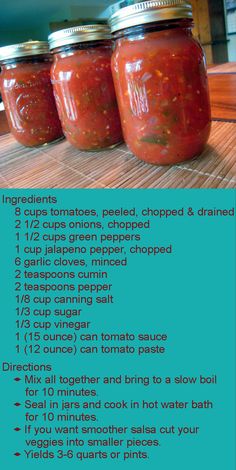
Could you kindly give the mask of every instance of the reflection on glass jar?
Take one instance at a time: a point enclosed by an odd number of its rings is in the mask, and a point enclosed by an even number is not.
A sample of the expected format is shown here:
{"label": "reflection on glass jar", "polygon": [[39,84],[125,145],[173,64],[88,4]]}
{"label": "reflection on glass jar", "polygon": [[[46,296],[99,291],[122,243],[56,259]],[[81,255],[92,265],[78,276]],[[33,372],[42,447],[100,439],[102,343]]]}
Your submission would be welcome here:
{"label": "reflection on glass jar", "polygon": [[107,26],[99,25],[91,25],[72,28],[54,33],[49,37],[50,48],[53,52],[54,58],[51,75],[57,107],[65,136],[71,144],[80,149],[94,151],[106,148],[110,148],[120,143],[123,139],[118,108],[111,71],[112,44],[110,38],[110,31]]}
{"label": "reflection on glass jar", "polygon": [[209,137],[211,126],[211,115],[205,58],[202,46],[192,37],[192,12],[191,5],[184,0],[164,1],[157,7],[155,2],[150,1],[143,4],[137,4],[121,9],[113,15],[110,22],[116,39],[116,45],[112,60],[112,68],[125,140],[132,152],[139,158],[147,162],[155,164],[171,164],[190,159],[201,154]]}
{"label": "reflection on glass jar", "polygon": [[0,49],[0,61],[1,65],[0,86],[10,130],[17,141],[23,145],[31,147],[47,144],[63,137],[63,134],[55,103],[50,77],[51,59],[47,42],[30,41],[29,42],[11,46],[4,47]]}

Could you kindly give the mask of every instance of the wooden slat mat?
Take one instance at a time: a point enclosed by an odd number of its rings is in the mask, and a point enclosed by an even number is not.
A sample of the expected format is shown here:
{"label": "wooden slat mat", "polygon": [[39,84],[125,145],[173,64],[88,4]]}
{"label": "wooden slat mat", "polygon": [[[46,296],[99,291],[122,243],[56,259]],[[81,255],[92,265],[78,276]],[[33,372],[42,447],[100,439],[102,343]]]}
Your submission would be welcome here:
{"label": "wooden slat mat", "polygon": [[212,67],[209,68],[208,71],[209,74],[220,73],[236,73],[236,62],[228,62],[230,63],[219,64],[221,65],[216,65]]}
{"label": "wooden slat mat", "polygon": [[236,124],[228,122],[214,122],[209,143],[201,157],[192,161],[172,166],[165,167],[148,165],[135,158],[124,144],[111,151],[105,151],[98,153],[88,153],[78,151],[69,145],[66,141],[38,149],[28,149],[18,145],[10,135],[0,136],[0,187],[5,188],[236,188]]}

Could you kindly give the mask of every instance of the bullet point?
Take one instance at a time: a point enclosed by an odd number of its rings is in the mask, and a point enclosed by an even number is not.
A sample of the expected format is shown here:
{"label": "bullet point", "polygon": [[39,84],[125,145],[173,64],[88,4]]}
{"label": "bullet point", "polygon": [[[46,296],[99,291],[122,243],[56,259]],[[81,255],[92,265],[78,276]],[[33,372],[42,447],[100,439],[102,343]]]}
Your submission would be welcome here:
{"label": "bullet point", "polygon": [[14,455],[18,457],[22,454],[18,453],[20,452],[16,452]]}
{"label": "bullet point", "polygon": [[22,405],[21,404],[17,402],[18,403],[14,403],[14,405],[18,407]]}
{"label": "bullet point", "polygon": [[21,380],[19,377],[15,377],[17,378],[13,379],[17,382]]}
{"label": "bullet point", "polygon": [[13,429],[17,432],[18,432],[22,429],[18,427],[17,427]]}

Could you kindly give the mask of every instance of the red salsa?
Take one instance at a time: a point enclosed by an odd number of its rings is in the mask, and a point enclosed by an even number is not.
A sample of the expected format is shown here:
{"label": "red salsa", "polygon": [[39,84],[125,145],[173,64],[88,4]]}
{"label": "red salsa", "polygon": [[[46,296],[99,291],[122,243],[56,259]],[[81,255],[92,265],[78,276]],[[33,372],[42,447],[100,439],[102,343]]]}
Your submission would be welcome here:
{"label": "red salsa", "polygon": [[76,147],[83,150],[96,150],[113,147],[123,140],[120,119],[111,71],[111,41],[94,41],[81,44],[73,44],[69,47],[64,47],[54,50],[54,61],[51,72],[51,76],[58,112],[61,120],[64,133],[69,142]]}
{"label": "red salsa", "polygon": [[21,145],[32,147],[42,145],[57,140],[63,136],[62,130],[55,103],[50,77],[51,60],[49,56],[41,56],[39,57],[25,57],[20,59],[8,60],[1,64],[2,69],[1,74],[1,92],[11,133]]}
{"label": "red salsa", "polygon": [[211,127],[211,115],[206,67],[204,54],[201,45],[193,38],[191,30],[192,23],[188,20],[171,22],[167,24],[147,24],[141,30],[134,27],[117,34],[116,46],[112,60],[113,76],[117,95],[125,141],[131,150],[138,158],[153,164],[172,164],[190,159],[201,154],[208,139]]}

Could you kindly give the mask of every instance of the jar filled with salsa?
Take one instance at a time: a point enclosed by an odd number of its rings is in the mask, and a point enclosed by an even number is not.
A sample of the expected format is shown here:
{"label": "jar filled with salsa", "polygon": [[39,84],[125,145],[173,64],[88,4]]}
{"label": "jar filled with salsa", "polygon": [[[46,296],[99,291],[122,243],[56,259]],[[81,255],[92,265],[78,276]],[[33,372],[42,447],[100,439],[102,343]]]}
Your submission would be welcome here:
{"label": "jar filled with salsa", "polygon": [[49,44],[54,56],[54,61],[51,71],[51,76],[58,112],[61,120],[64,133],[70,143],[81,150],[95,151],[106,148],[111,148],[123,141],[120,119],[112,76],[111,69],[112,42],[109,26],[96,24],[76,27],[52,33],[49,37]]}
{"label": "jar filled with salsa", "polygon": [[149,163],[156,164],[173,164],[193,158],[201,154],[209,137],[211,126],[211,115],[205,57],[202,47],[192,34],[193,21],[191,4],[184,0],[160,0],[137,3],[117,10],[110,19],[111,28],[116,41],[115,49],[112,58],[112,70],[116,91],[125,141],[133,153],[139,158]]}
{"label": "jar filled with salsa", "polygon": [[15,139],[24,146],[31,147],[43,145],[53,142],[63,137],[61,125],[57,111],[50,78],[50,72],[52,60],[47,42],[37,41],[29,41],[24,43],[0,48],[0,64],[1,68],[0,81],[0,88],[10,130]]}

